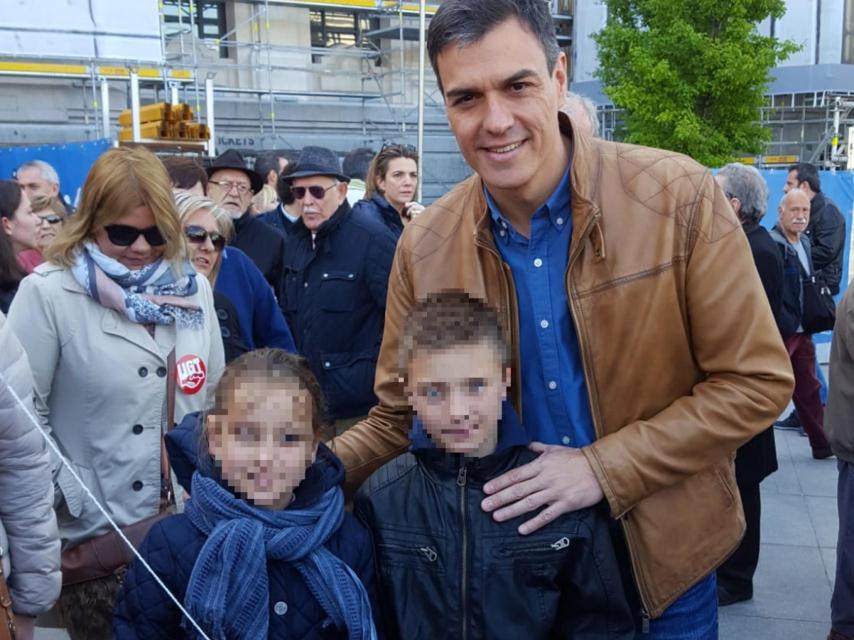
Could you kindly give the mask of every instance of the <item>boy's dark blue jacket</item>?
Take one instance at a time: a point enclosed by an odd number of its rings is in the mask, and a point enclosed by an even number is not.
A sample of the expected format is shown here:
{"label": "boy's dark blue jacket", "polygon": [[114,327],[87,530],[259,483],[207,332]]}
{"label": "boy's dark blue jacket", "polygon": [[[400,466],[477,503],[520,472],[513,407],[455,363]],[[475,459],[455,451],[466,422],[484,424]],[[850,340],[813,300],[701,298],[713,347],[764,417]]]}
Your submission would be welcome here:
{"label": "boy's dark blue jacket", "polygon": [[[222,254],[221,267],[214,286],[215,292],[223,295],[230,300],[237,315],[237,319],[243,343],[250,351],[264,347],[275,347],[294,353],[296,349],[293,337],[277,301],[275,293],[260,271],[246,254],[234,247],[226,247]],[[228,319],[220,315],[228,311],[218,308],[220,324],[224,324]]]}
{"label": "boy's dark blue jacket", "polygon": [[506,402],[495,454],[475,460],[434,448],[416,419],[412,430],[412,452],[393,460],[370,477],[356,496],[354,512],[372,531],[378,568],[378,599],[386,638],[499,640],[571,638],[575,640],[634,639],[634,624],[624,594],[604,511],[594,507],[561,516],[533,534],[521,537],[516,530],[530,515],[497,524],[480,506],[485,482],[538,457],[524,445],[530,441],[511,406]]}
{"label": "boy's dark blue jacket", "polygon": [[[116,639],[176,639],[189,637],[181,626],[181,613],[139,562],[131,564],[117,601],[114,620],[114,631]],[[347,638],[346,629],[337,629],[311,593],[298,572],[288,563],[268,562],[270,638],[308,639]],[[176,515],[157,523],[144,540],[139,551],[181,603],[197,557],[207,538],[183,515]],[[375,609],[374,562],[369,532],[346,512],[340,529],[327,543],[328,549],[350,566],[362,581]],[[198,468],[203,473],[218,478],[218,474],[210,463],[198,464],[199,414],[190,414],[167,437],[167,447],[173,469],[181,485],[188,491],[193,472]],[[343,467],[336,456],[321,443],[315,462],[295,492],[294,509],[312,503],[331,487],[341,483],[344,475]]]}

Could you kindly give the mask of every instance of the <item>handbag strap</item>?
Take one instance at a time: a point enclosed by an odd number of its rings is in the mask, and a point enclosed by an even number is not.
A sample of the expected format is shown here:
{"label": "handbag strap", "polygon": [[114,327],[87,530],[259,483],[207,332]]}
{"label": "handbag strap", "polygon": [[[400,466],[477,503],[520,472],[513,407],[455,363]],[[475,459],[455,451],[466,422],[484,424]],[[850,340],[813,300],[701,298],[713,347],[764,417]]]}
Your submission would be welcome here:
{"label": "handbag strap", "polygon": [[174,347],[167,356],[167,365],[166,416],[166,422],[165,429],[161,429],[161,437],[160,441],[161,451],[161,474],[163,486],[166,492],[166,500],[161,502],[161,511],[172,503],[174,496],[170,463],[167,449],[165,445],[165,433],[171,432],[174,427],[176,392],[176,356]]}

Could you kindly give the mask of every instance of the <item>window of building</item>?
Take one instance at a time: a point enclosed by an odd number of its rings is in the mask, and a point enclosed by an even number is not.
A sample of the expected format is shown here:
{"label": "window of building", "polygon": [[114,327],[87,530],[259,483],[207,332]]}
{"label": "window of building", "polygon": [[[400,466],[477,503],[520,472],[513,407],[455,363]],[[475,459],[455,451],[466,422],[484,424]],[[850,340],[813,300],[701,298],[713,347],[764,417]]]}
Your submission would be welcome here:
{"label": "window of building", "polygon": [[854,64],[854,0],[846,0],[845,5],[843,28],[843,41],[842,58],[841,62],[844,64]]}
{"label": "window of building", "polygon": [[[372,20],[366,13],[320,10],[310,10],[311,46],[317,48],[346,47],[370,47],[362,35],[378,27],[378,20]],[[313,62],[318,62],[322,55],[312,55]]]}
{"label": "window of building", "polygon": [[[224,0],[197,0],[191,5],[190,0],[162,0],[163,19],[165,24],[166,35],[175,35],[183,31],[188,32],[194,20],[197,38],[205,39],[218,39],[223,37],[227,32]],[[221,45],[219,55],[224,58],[229,57],[228,47]],[[195,14],[191,16],[191,6],[195,10]]]}

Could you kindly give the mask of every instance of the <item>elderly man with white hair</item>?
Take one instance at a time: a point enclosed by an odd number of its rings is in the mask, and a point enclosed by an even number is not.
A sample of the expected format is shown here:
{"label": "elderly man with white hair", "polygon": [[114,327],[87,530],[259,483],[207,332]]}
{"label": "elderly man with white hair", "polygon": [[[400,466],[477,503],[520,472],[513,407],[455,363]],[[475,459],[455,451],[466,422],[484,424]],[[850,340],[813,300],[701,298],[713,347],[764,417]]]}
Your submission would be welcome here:
{"label": "elderly man with white hair", "polygon": [[590,99],[585,96],[570,92],[567,92],[564,104],[560,110],[567,114],[574,125],[588,135],[592,137],[599,137],[600,133],[600,124],[595,103]]}

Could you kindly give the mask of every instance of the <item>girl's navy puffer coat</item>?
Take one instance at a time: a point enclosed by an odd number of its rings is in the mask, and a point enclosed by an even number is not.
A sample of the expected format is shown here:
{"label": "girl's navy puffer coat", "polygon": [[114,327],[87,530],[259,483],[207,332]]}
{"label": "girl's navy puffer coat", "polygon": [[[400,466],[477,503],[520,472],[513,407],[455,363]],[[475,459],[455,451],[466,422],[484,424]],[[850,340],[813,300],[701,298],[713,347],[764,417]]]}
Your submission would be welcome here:
{"label": "girl's navy puffer coat", "polygon": [[[311,639],[334,639],[347,637],[346,629],[338,629],[310,592],[297,570],[288,563],[272,562],[268,563],[270,638]],[[116,639],[176,639],[189,637],[182,627],[180,611],[137,560],[131,565],[117,601],[114,620],[114,630]],[[183,514],[170,517],[156,524],[143,542],[139,551],[181,603],[197,557],[207,538]],[[375,610],[374,564],[372,546],[368,531],[346,512],[340,529],[327,543],[328,549],[350,566],[363,582]],[[188,490],[193,470],[198,469],[199,414],[190,414],[167,438],[170,461],[181,485]],[[306,478],[296,490],[292,509],[309,504],[344,479],[343,465],[330,450],[321,444],[314,464],[309,468]],[[216,478],[216,471],[205,463],[200,470]]]}

